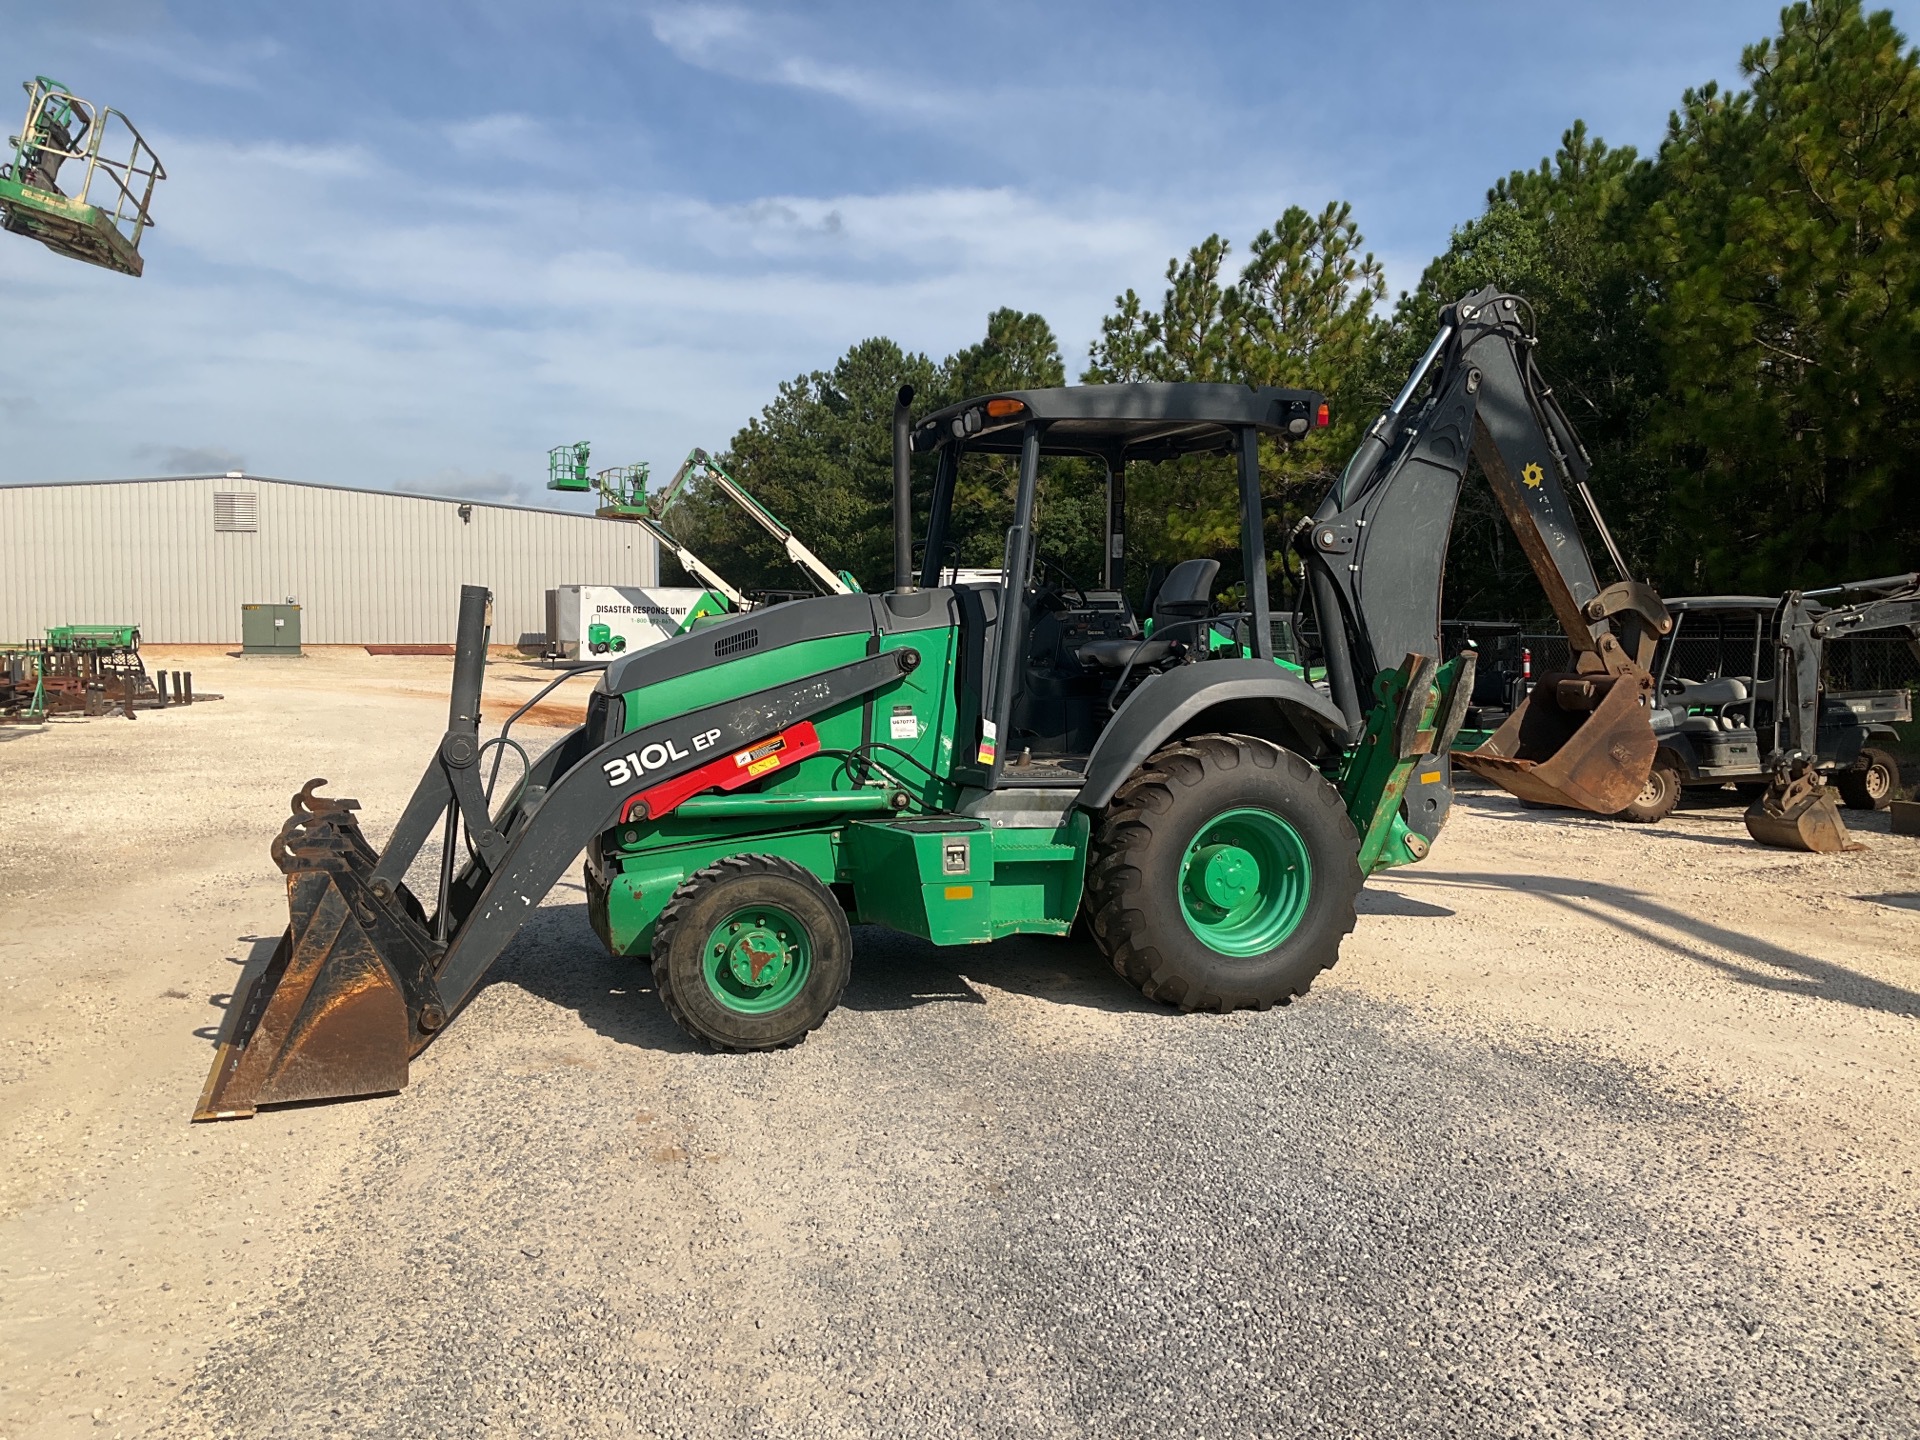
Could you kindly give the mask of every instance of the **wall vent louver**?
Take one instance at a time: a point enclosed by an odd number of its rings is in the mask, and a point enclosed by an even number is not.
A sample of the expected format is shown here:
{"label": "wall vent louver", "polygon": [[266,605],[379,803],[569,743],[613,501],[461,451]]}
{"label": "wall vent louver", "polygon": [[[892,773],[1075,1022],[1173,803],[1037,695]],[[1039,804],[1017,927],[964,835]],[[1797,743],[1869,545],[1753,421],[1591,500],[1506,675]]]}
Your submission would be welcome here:
{"label": "wall vent louver", "polygon": [[258,495],[254,492],[217,491],[214,495],[214,528],[216,532],[256,532],[258,528]]}

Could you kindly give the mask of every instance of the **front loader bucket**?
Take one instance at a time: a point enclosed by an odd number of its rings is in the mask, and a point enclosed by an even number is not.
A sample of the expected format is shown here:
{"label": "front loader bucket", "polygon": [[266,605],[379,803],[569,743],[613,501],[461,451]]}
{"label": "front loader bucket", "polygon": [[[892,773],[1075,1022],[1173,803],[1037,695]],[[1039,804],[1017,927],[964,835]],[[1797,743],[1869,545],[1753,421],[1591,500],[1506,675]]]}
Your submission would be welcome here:
{"label": "front loader bucket", "polygon": [[293,798],[293,813],[272,845],[273,859],[287,877],[290,924],[264,971],[230,1007],[194,1120],[245,1118],[261,1105],[393,1092],[407,1085],[409,1056],[443,1018],[431,987],[432,940],[417,902],[405,889],[373,881],[377,857],[358,830],[355,802],[315,796],[316,779]]}
{"label": "front loader bucket", "polygon": [[1455,763],[1528,802],[1611,815],[1623,809],[1638,796],[1650,776],[1657,746],[1640,683],[1632,677],[1547,676],[1489,740],[1474,751],[1454,755]]}
{"label": "front loader bucket", "polygon": [[1746,826],[1753,839],[1766,846],[1828,855],[1861,848],[1849,835],[1832,790],[1815,771],[1809,770],[1783,783],[1777,780],[1745,813]]}

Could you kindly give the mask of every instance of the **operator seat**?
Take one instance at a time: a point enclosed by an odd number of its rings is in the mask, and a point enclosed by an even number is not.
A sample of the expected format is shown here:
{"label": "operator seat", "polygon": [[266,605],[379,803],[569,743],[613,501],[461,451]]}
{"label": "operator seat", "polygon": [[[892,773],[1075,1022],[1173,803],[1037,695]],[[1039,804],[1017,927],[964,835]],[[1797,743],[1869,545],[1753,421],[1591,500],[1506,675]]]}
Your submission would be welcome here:
{"label": "operator seat", "polygon": [[1180,562],[1168,573],[1154,599],[1151,612],[1154,636],[1146,639],[1124,637],[1095,639],[1077,648],[1075,654],[1082,664],[1112,669],[1155,664],[1169,655],[1177,639],[1193,640],[1211,611],[1212,589],[1221,565],[1214,559],[1191,559]]}

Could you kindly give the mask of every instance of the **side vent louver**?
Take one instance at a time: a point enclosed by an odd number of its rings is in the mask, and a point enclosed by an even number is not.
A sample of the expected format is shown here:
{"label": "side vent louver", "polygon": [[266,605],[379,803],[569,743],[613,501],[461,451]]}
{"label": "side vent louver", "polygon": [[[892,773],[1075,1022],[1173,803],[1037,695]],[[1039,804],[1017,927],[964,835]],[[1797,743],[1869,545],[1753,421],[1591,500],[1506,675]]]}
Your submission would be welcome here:
{"label": "side vent louver", "polygon": [[716,659],[726,658],[758,648],[760,640],[760,633],[756,627],[716,639],[713,646],[713,654]]}
{"label": "side vent louver", "polygon": [[256,532],[258,528],[258,494],[253,492],[214,492],[214,528],[216,532]]}

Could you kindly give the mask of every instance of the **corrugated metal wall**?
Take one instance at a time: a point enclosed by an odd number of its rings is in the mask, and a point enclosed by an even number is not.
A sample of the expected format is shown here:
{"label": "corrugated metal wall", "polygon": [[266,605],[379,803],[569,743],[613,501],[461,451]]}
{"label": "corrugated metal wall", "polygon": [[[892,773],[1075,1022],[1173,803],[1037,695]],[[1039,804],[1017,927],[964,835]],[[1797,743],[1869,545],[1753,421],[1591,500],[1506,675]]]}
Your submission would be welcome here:
{"label": "corrugated metal wall", "polygon": [[[198,478],[0,487],[0,641],[34,638],[55,624],[137,622],[151,643],[239,643],[242,604],[298,598],[305,643],[451,643],[461,583],[484,584],[495,593],[494,643],[510,643],[545,632],[545,590],[563,584],[657,584],[656,544],[635,525],[564,513],[251,478]],[[257,531],[215,532],[215,494],[236,491],[258,494]]]}

